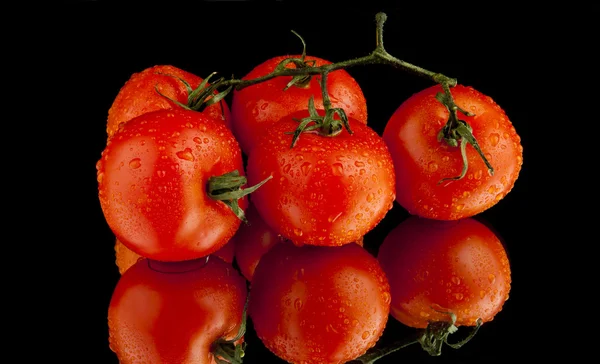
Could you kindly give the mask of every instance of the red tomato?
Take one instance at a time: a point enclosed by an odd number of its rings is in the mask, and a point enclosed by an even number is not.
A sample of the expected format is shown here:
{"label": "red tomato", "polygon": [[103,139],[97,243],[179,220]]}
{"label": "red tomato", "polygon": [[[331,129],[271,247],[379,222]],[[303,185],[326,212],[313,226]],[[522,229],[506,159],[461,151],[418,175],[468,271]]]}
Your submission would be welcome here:
{"label": "red tomato", "polygon": [[274,176],[264,186],[253,193],[252,201],[263,219],[274,231],[295,243],[326,246],[335,246],[357,241],[378,224],[393,205],[395,190],[394,169],[392,159],[382,138],[366,125],[353,119],[349,119],[353,135],[344,130],[334,137],[326,137],[313,133],[302,133],[294,147],[290,148],[292,135],[286,133],[295,130],[299,123],[292,118],[308,117],[308,110],[303,110],[289,115],[270,127],[250,156],[247,164],[248,182],[264,180],[267,176]]}
{"label": "red tomato", "polygon": [[407,326],[424,329],[430,322],[441,321],[449,321],[449,315],[443,312],[453,312],[457,317],[456,326],[475,326],[478,318],[485,322],[491,321],[502,308],[509,295],[511,280],[511,271],[506,251],[498,237],[486,226],[472,217],[456,221],[438,221],[413,216],[402,222],[387,235],[379,249],[378,259],[388,278],[391,289],[391,315]]}
{"label": "red tomato", "polygon": [[[241,150],[230,130],[222,123],[199,112],[180,109],[152,111],[133,119],[122,126],[109,141],[97,165],[97,173],[100,203],[108,225],[119,240],[130,249],[141,256],[162,261],[190,260],[211,254],[224,246],[235,233],[241,221],[224,202],[212,199],[206,191],[209,178],[237,170],[240,174],[244,174]],[[247,197],[238,200],[242,211],[247,205]]]}
{"label": "red tomato", "polygon": [[298,246],[285,242],[276,245],[263,256],[255,271],[250,291],[248,313],[252,320],[257,335],[269,350],[287,362],[312,364],[343,363],[356,358],[375,345],[385,328],[389,314],[390,296],[388,282],[375,257],[356,244],[348,244],[341,247]]}
{"label": "red tomato", "polygon": [[251,282],[256,267],[260,259],[270,248],[284,239],[270,229],[258,214],[253,204],[250,204],[245,212],[248,224],[242,224],[232,239],[232,243],[235,247],[235,259],[240,271],[247,280]]}
{"label": "red tomato", "polygon": [[[145,258],[129,249],[122,243],[116,238],[115,245],[115,261],[119,271],[121,275],[126,271],[134,264],[139,260],[143,259]],[[212,254],[217,256],[226,262],[231,264],[233,262],[234,254],[234,243],[228,242],[221,248],[217,251]]]}
{"label": "red tomato", "polygon": [[[302,87],[293,86],[284,91],[287,84],[292,80],[293,76],[280,76],[265,82],[249,86],[239,91],[234,89],[231,106],[232,126],[234,134],[240,143],[242,150],[248,155],[267,128],[285,116],[293,112],[306,109],[311,96],[314,97],[315,106],[318,110],[323,108],[320,80],[320,76],[313,76],[308,84]],[[367,112],[366,101],[361,88],[354,78],[346,70],[336,70],[327,75],[327,90],[334,108],[343,108],[347,115],[360,122],[367,124]],[[302,55],[288,55],[271,58],[259,65],[241,79],[246,80],[266,75],[275,70],[276,66],[286,58],[300,58]],[[314,61],[315,68],[332,63],[328,61],[314,56],[306,56],[305,61]],[[294,64],[287,64],[287,68],[295,68]]]}
{"label": "red tomato", "polygon": [[[253,204],[249,204],[249,206],[245,212],[249,224],[242,224],[230,242],[226,246],[235,245],[235,260],[241,272],[248,281],[251,281],[255,270],[262,256],[276,244],[287,240],[275,233],[261,218]],[[362,237],[355,242],[359,245],[363,247],[363,239]]]}
{"label": "red tomato", "polygon": [[[183,80],[187,82],[194,91],[204,79],[171,65],[156,65],[133,74],[120,89],[108,112],[107,131],[109,138],[118,130],[120,124],[124,123],[141,114],[162,109],[168,109],[181,107],[168,99],[175,100],[187,106],[189,93]],[[229,128],[231,127],[230,112],[226,103],[222,99],[220,102],[206,107],[203,111],[206,115],[223,121]]]}
{"label": "red tomato", "polygon": [[122,364],[137,363],[178,363],[195,364],[214,363],[214,344],[221,340],[234,340],[240,329],[247,292],[245,279],[229,264],[216,257],[211,257],[206,264],[203,258],[195,261],[162,263],[145,259],[137,262],[121,276],[113,293],[108,310],[109,344]]}
{"label": "red tomato", "polygon": [[411,214],[433,219],[452,220],[473,216],[488,209],[497,203],[512,189],[520,171],[522,163],[522,149],[520,138],[503,110],[490,98],[470,87],[459,85],[451,89],[451,93],[457,106],[476,115],[467,117],[459,112],[459,118],[467,122],[472,128],[472,133],[484,154],[494,169],[494,175],[490,175],[482,158],[471,145],[467,145],[466,152],[468,163],[467,175],[462,179],[444,183],[438,183],[443,179],[460,175],[463,165],[460,147],[452,147],[437,139],[438,133],[446,123],[449,117],[449,111],[436,98],[436,94],[442,91],[441,86],[436,85],[415,94],[405,101],[395,112],[387,123],[383,136],[393,158],[396,171],[396,201]]}

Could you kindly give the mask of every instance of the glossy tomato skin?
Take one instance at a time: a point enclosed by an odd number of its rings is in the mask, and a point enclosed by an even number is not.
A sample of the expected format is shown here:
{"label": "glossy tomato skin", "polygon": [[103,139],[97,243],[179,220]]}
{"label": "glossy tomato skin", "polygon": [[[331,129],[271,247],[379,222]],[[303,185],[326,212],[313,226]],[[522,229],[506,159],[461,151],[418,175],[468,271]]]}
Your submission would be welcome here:
{"label": "glossy tomato skin", "polygon": [[[121,88],[109,109],[107,121],[107,133],[109,138],[118,130],[119,125],[145,113],[162,109],[180,108],[181,107],[168,99],[168,98],[175,100],[185,105],[188,103],[188,92],[184,83],[178,79],[185,80],[194,90],[199,86],[203,79],[187,71],[171,65],[154,65],[132,75]],[[221,102],[206,107],[202,113],[222,121],[230,128],[231,124],[231,117],[229,108],[223,99]],[[168,97],[166,98],[157,92],[156,88],[164,95]]]}
{"label": "glossy tomato skin", "polygon": [[408,326],[418,328],[424,328],[432,321],[449,321],[448,315],[437,311],[452,312],[457,316],[456,326],[474,326],[479,317],[484,323],[492,320],[502,308],[509,295],[511,280],[511,269],[506,251],[501,241],[488,227],[473,218],[467,218],[456,221],[439,221],[413,216],[402,222],[387,235],[379,249],[378,259],[388,278],[391,289],[391,316]]}
{"label": "glossy tomato skin", "polygon": [[295,243],[325,246],[337,246],[357,241],[378,224],[393,205],[395,193],[394,166],[389,152],[382,138],[365,124],[350,118],[351,134],[344,130],[334,137],[324,137],[316,134],[302,133],[294,147],[290,148],[292,137],[288,132],[294,131],[298,124],[293,118],[302,118],[308,116],[308,111],[304,110],[288,115],[271,127],[248,158],[247,169],[249,183],[257,183],[272,174],[272,179],[252,194],[251,198],[263,220],[277,233]]}
{"label": "glossy tomato skin", "polygon": [[263,256],[256,268],[250,291],[248,311],[258,336],[269,350],[287,362],[312,364],[345,363],[361,355],[378,341],[388,321],[390,299],[389,286],[385,275],[375,258],[357,244],[348,244],[341,247],[295,246],[287,241],[276,245]]}
{"label": "glossy tomato skin", "polygon": [[245,213],[248,224],[241,224],[238,230],[230,242],[235,248],[235,259],[241,273],[248,281],[252,281],[252,278],[257,265],[263,255],[276,244],[283,240],[280,236],[273,231],[261,218],[253,204],[250,203]]}
{"label": "glossy tomato skin", "polygon": [[[309,84],[304,87],[293,86],[284,91],[287,84],[292,80],[292,76],[280,76],[268,81],[253,85],[238,91],[234,89],[231,106],[232,127],[234,134],[240,143],[242,149],[248,156],[265,129],[290,113],[307,108],[310,97],[314,97],[316,109],[323,108],[320,80],[320,76],[313,76]],[[347,115],[362,123],[367,123],[367,110],[365,97],[360,86],[352,76],[345,70],[336,70],[328,74],[327,83],[327,88],[333,107],[340,107],[344,109]],[[272,58],[260,64],[242,78],[243,80],[252,79],[271,73],[281,61],[287,58],[300,58],[300,55],[286,55]],[[316,67],[332,63],[319,57],[306,56],[306,60],[314,60]],[[294,68],[295,66],[291,64],[287,68]]]}
{"label": "glossy tomato skin", "polygon": [[[128,248],[116,238],[115,245],[115,262],[120,274],[124,274],[130,267],[138,261],[145,258],[134,252]],[[212,254],[220,258],[224,261],[231,264],[234,258],[234,244],[230,241],[221,248]]]}
{"label": "glossy tomato skin", "polygon": [[[224,202],[211,199],[207,193],[208,178],[237,170],[244,175],[241,150],[230,130],[221,122],[197,112],[179,109],[171,109],[146,113],[127,122],[108,142],[97,165],[99,198],[106,221],[116,237],[127,247],[139,255],[160,261],[176,261],[193,259],[208,255],[223,247],[235,233],[241,221]],[[247,199],[243,198],[238,201],[241,208],[246,209]]]}
{"label": "glossy tomato skin", "polygon": [[147,364],[179,363],[186,364],[207,364],[215,362],[211,353],[211,345],[220,338],[228,340],[235,338],[241,325],[242,315],[247,293],[245,280],[230,265],[216,257],[210,257],[206,264],[204,258],[196,261],[169,263],[156,262],[145,259],[137,262],[121,276],[113,293],[108,310],[109,344],[122,364],[142,363]]}
{"label": "glossy tomato skin", "polygon": [[434,96],[443,90],[437,85],[418,92],[402,103],[389,120],[383,133],[383,137],[393,157],[396,171],[396,201],[411,214],[433,219],[452,220],[473,216],[488,209],[500,201],[513,187],[521,169],[523,148],[520,143],[520,138],[504,111],[489,97],[471,87],[460,85],[450,89],[457,106],[476,115],[471,117],[459,113],[460,119],[464,120],[473,128],[472,132],[486,157],[494,169],[494,175],[490,176],[482,158],[471,145],[467,145],[468,169],[467,175],[460,180],[438,184],[441,179],[460,175],[463,165],[459,147],[450,147],[443,141],[437,141],[437,135],[448,119],[448,111]]}

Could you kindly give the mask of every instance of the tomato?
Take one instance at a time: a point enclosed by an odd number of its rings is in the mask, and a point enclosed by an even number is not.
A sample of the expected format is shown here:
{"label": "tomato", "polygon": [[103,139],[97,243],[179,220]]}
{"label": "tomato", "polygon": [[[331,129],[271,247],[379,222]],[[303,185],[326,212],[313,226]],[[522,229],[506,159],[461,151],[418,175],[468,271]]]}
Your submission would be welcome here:
{"label": "tomato", "polygon": [[[282,241],[289,241],[274,232],[261,218],[253,204],[250,204],[245,212],[248,224],[242,224],[232,239],[230,243],[226,244],[226,247],[235,245],[235,259],[240,271],[247,280],[251,282],[255,270],[262,256],[276,244]],[[363,246],[364,239],[362,237],[355,242],[359,245]]]}
{"label": "tomato", "polygon": [[242,316],[247,294],[246,282],[232,266],[216,257],[210,257],[207,262],[204,258],[194,261],[165,263],[145,259],[137,262],[121,276],[113,292],[108,311],[109,342],[111,350],[116,353],[120,363],[180,363],[195,364],[214,363],[215,344],[223,340],[235,340],[242,323]]}
{"label": "tomato", "polygon": [[468,117],[459,112],[459,118],[467,122],[482,151],[494,170],[493,176],[489,174],[483,159],[472,146],[468,145],[466,149],[468,164],[467,175],[462,179],[440,183],[443,179],[459,176],[463,168],[460,147],[452,147],[437,139],[438,132],[443,128],[449,117],[449,112],[443,104],[436,99],[436,94],[443,90],[438,84],[416,93],[400,105],[389,120],[382,135],[393,158],[396,171],[396,201],[411,214],[433,219],[452,220],[473,216],[488,209],[500,201],[513,187],[520,171],[522,163],[522,148],[519,137],[504,111],[489,97],[470,87],[459,85],[451,89],[451,94],[457,106],[476,115]]}
{"label": "tomato", "polygon": [[[115,245],[115,262],[120,274],[122,274],[130,268],[134,264],[139,260],[143,259],[145,258],[141,256],[129,249],[122,243],[116,238]],[[217,256],[226,262],[231,264],[233,262],[234,254],[234,243],[228,242],[221,248],[217,251],[212,254]]]}
{"label": "tomato", "polygon": [[245,212],[248,224],[242,224],[232,239],[232,243],[235,247],[235,260],[243,276],[249,281],[251,281],[256,267],[260,259],[270,248],[284,239],[270,229],[258,214],[253,204],[250,204]]}
{"label": "tomato", "polygon": [[274,177],[254,193],[251,199],[264,221],[277,233],[295,243],[326,246],[337,246],[357,241],[378,224],[393,205],[395,193],[395,183],[393,161],[382,138],[366,125],[349,117],[352,134],[344,130],[334,137],[325,137],[315,133],[302,133],[294,147],[290,148],[293,136],[287,133],[296,129],[299,123],[294,118],[300,119],[309,115],[307,109],[288,115],[272,126],[262,138],[248,158],[247,166],[248,182],[262,180],[269,176]]}
{"label": "tomato", "polygon": [[[107,128],[107,133],[110,138],[118,129],[120,124],[124,123],[144,113],[163,109],[180,108],[172,100],[178,101],[184,105],[188,104],[189,91],[182,80],[188,83],[191,88],[195,90],[201,83],[203,79],[191,73],[171,65],[155,65],[133,74],[121,88],[108,111]],[[231,124],[230,110],[224,100],[208,106],[203,111],[206,115],[222,121],[230,128]]]}
{"label": "tomato", "polygon": [[391,315],[405,325],[417,328],[424,328],[432,322],[449,320],[447,312],[456,314],[456,326],[475,326],[478,318],[484,323],[492,320],[502,308],[509,295],[511,280],[511,271],[507,253],[497,235],[482,223],[472,218],[467,218],[456,221],[439,221],[412,216],[402,222],[387,235],[379,249],[378,259],[388,278],[391,289]]}
{"label": "tomato", "polygon": [[[146,113],[127,122],[109,140],[97,165],[97,173],[100,204],[109,227],[120,241],[135,253],[148,258],[164,261],[190,260],[211,254],[225,245],[235,233],[241,221],[228,205],[209,196],[207,189],[210,178],[234,171],[244,175],[242,154],[237,142],[231,132],[222,122],[198,112],[181,109],[171,109]],[[242,197],[237,204],[243,211],[247,205],[247,197]]]}
{"label": "tomato", "polygon": [[261,259],[255,271],[249,295],[248,313],[258,337],[271,352],[290,363],[345,363],[356,358],[375,345],[384,330],[389,316],[390,298],[389,286],[385,275],[375,257],[356,244],[349,244],[339,247],[306,246],[299,247],[287,242],[282,242],[271,248]]}
{"label": "tomato", "polygon": [[[308,84],[301,86],[293,86],[284,90],[293,77],[289,76],[280,76],[268,81],[249,86],[238,91],[234,89],[231,104],[232,129],[241,146],[244,153],[248,155],[267,128],[285,116],[293,112],[306,109],[311,96],[314,97],[315,106],[319,109],[323,109],[322,95],[320,83],[320,76],[313,76]],[[367,110],[365,97],[358,83],[347,71],[341,69],[329,73],[327,77],[327,91],[334,108],[343,108],[347,115],[360,122],[367,124]],[[253,79],[273,72],[278,64],[288,58],[301,58],[300,54],[273,57],[258,65],[245,76],[241,80]],[[315,68],[332,62],[313,56],[306,56],[305,61],[311,64],[313,60]],[[295,68],[290,62],[286,67]]]}

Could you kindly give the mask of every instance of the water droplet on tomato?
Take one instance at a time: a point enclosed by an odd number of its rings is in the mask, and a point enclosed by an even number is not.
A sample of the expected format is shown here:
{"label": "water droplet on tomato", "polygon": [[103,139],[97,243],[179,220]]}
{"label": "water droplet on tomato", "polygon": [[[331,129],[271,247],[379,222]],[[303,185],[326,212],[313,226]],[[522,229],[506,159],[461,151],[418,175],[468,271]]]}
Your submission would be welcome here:
{"label": "water droplet on tomato", "polygon": [[359,167],[364,167],[365,164],[361,161],[355,161],[355,166],[361,168]]}
{"label": "water droplet on tomato", "polygon": [[299,237],[301,237],[303,235],[303,231],[301,229],[297,228],[294,229],[294,234]]}
{"label": "water droplet on tomato", "polygon": [[485,297],[486,293],[484,290],[480,290],[479,294],[480,298],[484,299],[483,298]]}
{"label": "water droplet on tomato", "polygon": [[263,103],[260,107],[261,111],[262,110],[268,109],[266,108],[270,105],[267,103]]}
{"label": "water droplet on tomato", "polygon": [[492,285],[495,282],[496,276],[493,274],[489,274],[488,276],[488,280]]}
{"label": "water droplet on tomato", "polygon": [[359,213],[355,215],[355,219],[358,220],[362,220],[363,218],[363,214],[361,213]]}
{"label": "water droplet on tomato", "polygon": [[344,174],[344,169],[342,164],[340,163],[334,163],[332,166],[332,171],[335,176],[343,176]]}
{"label": "water droplet on tomato", "polygon": [[455,293],[454,296],[457,300],[462,300],[464,297],[465,296],[461,293]]}
{"label": "water droplet on tomato", "polygon": [[449,161],[449,156],[445,155],[447,156],[443,156],[442,159],[442,161],[445,162]]}
{"label": "water droplet on tomato", "polygon": [[385,304],[389,304],[391,300],[391,298],[390,293],[386,292],[384,292],[383,295],[383,300]]}
{"label": "water droplet on tomato", "polygon": [[504,194],[502,193],[500,193],[495,196],[495,201],[497,202],[501,200],[504,196]]}
{"label": "water droplet on tomato", "polygon": [[130,159],[129,166],[132,169],[136,169],[140,167],[141,165],[141,159],[139,158],[135,158],[131,160]]}
{"label": "water droplet on tomato", "polygon": [[100,185],[102,182],[104,177],[104,173],[100,172],[101,173],[97,173],[97,181]]}
{"label": "water droplet on tomato", "polygon": [[363,340],[366,340],[370,335],[371,334],[367,331],[363,332],[361,336]]}
{"label": "water droplet on tomato", "polygon": [[301,170],[304,176],[307,176],[310,171],[312,164],[308,162],[306,162],[301,165]]}
{"label": "water droplet on tomato", "polygon": [[483,173],[483,171],[481,170],[476,170],[478,171],[474,172],[474,175],[473,175],[476,180],[478,180],[482,177]]}
{"label": "water droplet on tomato", "polygon": [[462,204],[459,204],[455,206],[455,210],[457,211],[461,211],[464,207],[466,205]]}
{"label": "water droplet on tomato", "polygon": [[190,161],[194,161],[194,159],[195,159],[191,148],[186,148],[182,151],[180,151],[176,153],[177,157],[184,160]]}
{"label": "water droplet on tomato", "polygon": [[489,137],[489,141],[492,146],[496,146],[498,143],[500,139],[500,138],[499,134],[495,133],[491,133]]}
{"label": "water droplet on tomato", "polygon": [[158,177],[165,177],[166,173],[164,170],[159,170],[156,172]]}
{"label": "water droplet on tomato", "polygon": [[303,303],[301,299],[297,298],[294,302],[294,308],[299,311],[303,307]]}
{"label": "water droplet on tomato", "polygon": [[436,163],[432,161],[428,163],[428,170],[431,172],[435,172],[438,168],[438,167],[437,163]]}

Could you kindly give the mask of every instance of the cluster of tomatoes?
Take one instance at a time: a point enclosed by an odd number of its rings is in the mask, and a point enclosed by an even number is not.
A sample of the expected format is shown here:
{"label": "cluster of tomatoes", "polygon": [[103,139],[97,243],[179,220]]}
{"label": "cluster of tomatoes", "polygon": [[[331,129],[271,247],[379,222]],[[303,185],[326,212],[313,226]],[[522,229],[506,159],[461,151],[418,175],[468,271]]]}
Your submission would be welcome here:
{"label": "cluster of tomatoes", "polygon": [[[471,217],[498,203],[513,188],[523,160],[519,137],[501,108],[475,89],[459,85],[452,88],[453,99],[466,113],[460,117],[468,124],[495,172],[491,175],[481,155],[473,148],[462,149],[439,140],[438,134],[448,120],[449,111],[435,96],[442,91],[439,85],[423,90],[402,103],[389,120],[382,136],[368,126],[366,101],[359,85],[343,68],[327,74],[327,91],[332,107],[344,109],[348,124],[330,136],[317,124],[325,111],[319,75],[308,77],[301,84],[289,86],[291,76],[276,77],[233,92],[230,107],[215,89],[201,108],[196,97],[210,85],[207,80],[171,65],[157,65],[133,74],[119,91],[108,113],[107,144],[97,164],[99,199],[106,220],[115,237],[116,263],[121,274],[108,308],[109,343],[121,363],[233,363],[242,361],[246,312],[260,340],[273,354],[290,363],[344,363],[358,358],[377,343],[390,317],[420,330],[438,322],[450,322],[446,327],[473,326],[492,320],[508,297],[511,280],[509,262],[502,243],[490,229]],[[376,257],[363,247],[363,237],[378,225],[396,202],[414,216],[398,224],[385,238]],[[274,57],[256,67],[242,79],[252,79],[269,74],[284,60],[301,56]],[[305,57],[317,67],[330,63],[317,57]],[[445,179],[459,174],[468,165],[464,178]],[[293,134],[305,120],[303,133]]]}

